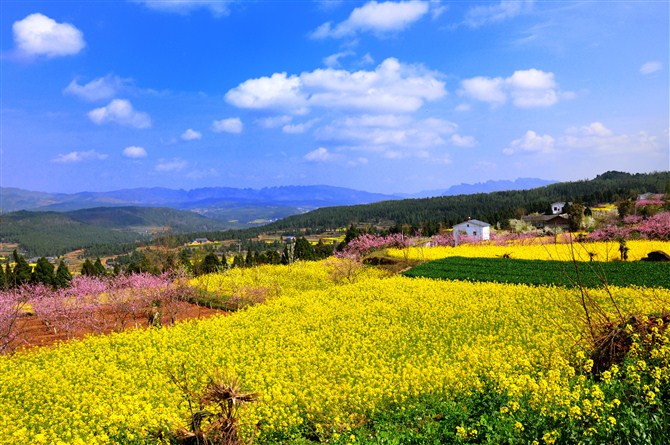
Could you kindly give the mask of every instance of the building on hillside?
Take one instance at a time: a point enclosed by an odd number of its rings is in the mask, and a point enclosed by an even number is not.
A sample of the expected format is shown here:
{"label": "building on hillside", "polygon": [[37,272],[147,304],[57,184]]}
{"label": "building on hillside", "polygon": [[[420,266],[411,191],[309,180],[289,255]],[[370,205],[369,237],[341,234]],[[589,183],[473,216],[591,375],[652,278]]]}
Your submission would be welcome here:
{"label": "building on hillside", "polygon": [[652,200],[662,200],[664,196],[663,194],[659,194],[649,192],[642,194],[638,195],[637,199],[638,203],[639,201]]}
{"label": "building on hillside", "polygon": [[570,204],[572,203],[560,202],[555,202],[551,204],[552,214],[555,215],[559,215],[564,213],[564,209],[566,205],[566,204]]}
{"label": "building on hillside", "polygon": [[459,245],[459,238],[463,237],[467,237],[472,240],[478,241],[489,240],[490,238],[490,224],[485,222],[474,219],[468,219],[468,220],[453,226],[453,235],[455,244]]}
{"label": "building on hillside", "polygon": [[191,243],[194,244],[205,244],[209,242],[210,241],[206,238],[197,238]]}
{"label": "building on hillside", "polygon": [[565,214],[559,214],[555,215],[537,215],[523,216],[522,221],[532,225],[536,228],[541,229],[547,228],[556,229],[556,228],[567,229],[569,225],[568,216]]}

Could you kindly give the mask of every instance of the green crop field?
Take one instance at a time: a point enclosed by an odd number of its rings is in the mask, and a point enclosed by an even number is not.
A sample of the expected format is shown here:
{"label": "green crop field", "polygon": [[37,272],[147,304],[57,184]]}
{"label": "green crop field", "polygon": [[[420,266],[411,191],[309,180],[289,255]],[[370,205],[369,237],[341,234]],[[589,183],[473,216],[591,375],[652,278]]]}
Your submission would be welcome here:
{"label": "green crop field", "polygon": [[670,263],[638,262],[582,262],[535,260],[526,260],[503,258],[480,258],[448,257],[419,265],[405,272],[405,276],[452,280],[460,280],[539,285],[551,285],[573,287],[580,283],[587,287],[600,287],[604,285],[653,287],[670,288]]}

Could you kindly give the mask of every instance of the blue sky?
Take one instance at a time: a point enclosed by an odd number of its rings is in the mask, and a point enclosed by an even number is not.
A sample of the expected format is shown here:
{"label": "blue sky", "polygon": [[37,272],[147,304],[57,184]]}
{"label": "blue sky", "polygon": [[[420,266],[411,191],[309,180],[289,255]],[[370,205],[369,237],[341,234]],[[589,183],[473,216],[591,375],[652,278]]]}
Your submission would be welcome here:
{"label": "blue sky", "polygon": [[408,193],[446,188],[455,184],[530,177],[558,180],[588,179],[609,170],[644,172],[670,170],[669,106],[670,2],[664,1],[367,1],[20,1],[4,0],[0,5],[2,186],[54,192],[99,191],[138,187],[192,188],[218,186],[259,188],[287,185],[323,184],[384,193]]}

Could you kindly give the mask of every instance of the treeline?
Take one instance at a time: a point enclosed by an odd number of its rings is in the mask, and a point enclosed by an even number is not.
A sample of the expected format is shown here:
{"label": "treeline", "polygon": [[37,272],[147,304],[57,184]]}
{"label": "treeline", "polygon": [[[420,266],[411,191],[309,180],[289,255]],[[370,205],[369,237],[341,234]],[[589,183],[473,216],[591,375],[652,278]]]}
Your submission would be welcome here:
{"label": "treeline", "polygon": [[61,260],[57,268],[44,257],[39,258],[34,268],[26,261],[24,257],[14,250],[12,256],[13,262],[13,266],[7,262],[4,268],[0,264],[0,289],[11,289],[19,287],[26,284],[41,284],[55,289],[69,287],[72,276],[66,264]]}
{"label": "treeline", "polygon": [[[115,257],[112,274],[150,273],[155,275],[167,272],[173,272],[180,269],[187,274],[195,276],[236,267],[251,267],[267,264],[289,264],[295,261],[316,261],[332,256],[336,245],[319,242],[313,246],[305,237],[299,237],[293,241],[269,247],[260,243],[247,243],[246,250],[231,251],[219,246],[220,250],[214,250],[213,245],[183,248],[179,250],[165,247],[136,250],[129,254]],[[99,260],[89,266],[95,270]]]}

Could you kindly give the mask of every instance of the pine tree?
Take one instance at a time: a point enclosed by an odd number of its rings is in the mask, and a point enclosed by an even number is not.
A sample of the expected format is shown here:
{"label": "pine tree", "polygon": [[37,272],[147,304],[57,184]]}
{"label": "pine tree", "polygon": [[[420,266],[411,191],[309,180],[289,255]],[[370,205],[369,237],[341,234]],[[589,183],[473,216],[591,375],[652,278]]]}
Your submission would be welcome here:
{"label": "pine tree", "polygon": [[91,259],[86,259],[82,266],[81,270],[81,274],[87,276],[95,276],[96,274],[95,268],[93,264],[90,260]]}
{"label": "pine tree", "polygon": [[55,286],[58,288],[64,288],[69,287],[72,279],[72,276],[67,266],[63,260],[61,260],[56,271],[55,278]]}
{"label": "pine tree", "polygon": [[5,272],[3,267],[0,263],[0,290],[7,289],[7,282]]}
{"label": "pine tree", "polygon": [[202,264],[202,273],[213,273],[218,270],[220,266],[220,262],[217,256],[213,253],[209,253],[204,257]]}
{"label": "pine tree", "polygon": [[294,258],[297,260],[311,261],[315,260],[316,255],[313,247],[309,241],[305,237],[301,237],[296,240],[294,248]]}
{"label": "pine tree", "polygon": [[27,283],[31,280],[32,269],[25,259],[14,250],[13,253],[13,257],[15,264],[13,272],[14,277],[14,281],[16,285]]}
{"label": "pine tree", "polygon": [[185,269],[187,273],[192,274],[193,272],[193,266],[191,262],[189,257],[188,252],[185,248],[180,251],[179,258],[179,264]]}
{"label": "pine tree", "polygon": [[49,262],[45,257],[40,257],[37,262],[33,273],[31,281],[34,283],[39,283],[43,284],[47,286],[55,287],[56,283],[55,282],[54,265]]}
{"label": "pine tree", "polygon": [[16,285],[13,271],[8,262],[5,267],[5,282],[6,288],[10,288],[15,286]]}
{"label": "pine tree", "polygon": [[98,276],[105,276],[106,274],[106,269],[102,264],[102,263],[100,259],[98,257],[93,265],[95,271],[95,275]]}
{"label": "pine tree", "polygon": [[247,267],[251,267],[254,265],[253,256],[253,252],[252,254],[251,248],[249,248],[245,259],[245,266]]}
{"label": "pine tree", "polygon": [[245,261],[243,256],[239,253],[234,257],[233,262],[233,267],[245,267]]}

